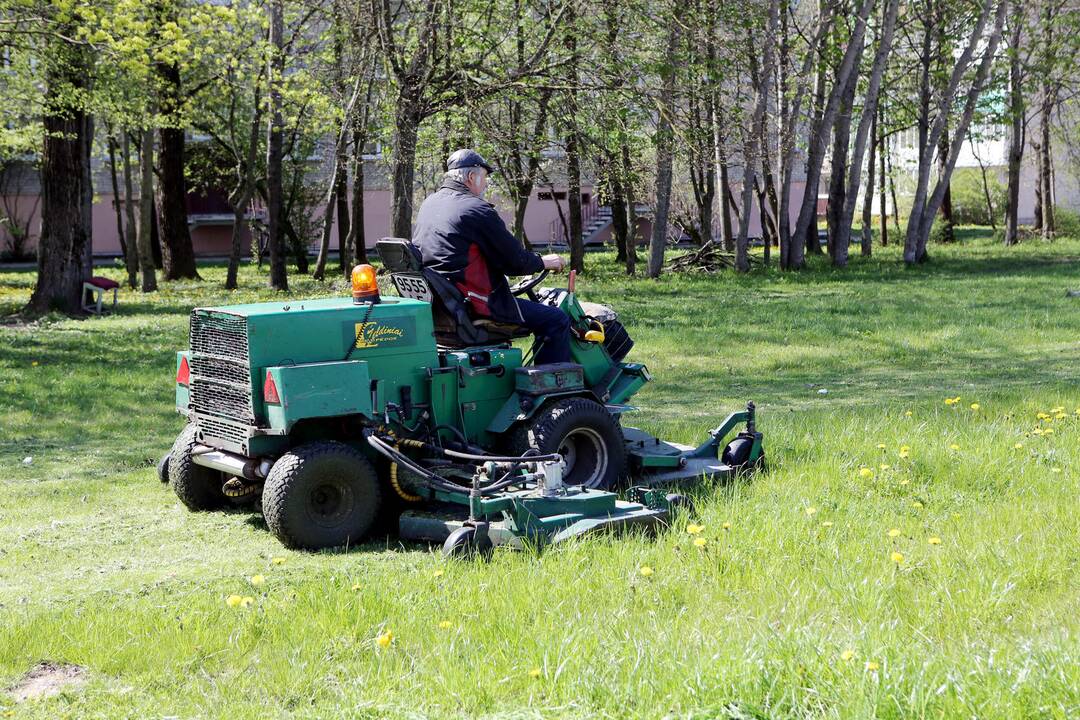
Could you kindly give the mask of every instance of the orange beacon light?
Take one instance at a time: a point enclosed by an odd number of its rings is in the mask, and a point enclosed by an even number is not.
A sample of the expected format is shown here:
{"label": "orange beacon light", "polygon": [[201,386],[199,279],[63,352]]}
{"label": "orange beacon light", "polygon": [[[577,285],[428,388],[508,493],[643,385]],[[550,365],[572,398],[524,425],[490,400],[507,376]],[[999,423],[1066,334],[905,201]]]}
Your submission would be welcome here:
{"label": "orange beacon light", "polygon": [[358,304],[367,302],[378,303],[380,298],[374,267],[368,264],[355,265],[351,273],[352,294],[354,303]]}

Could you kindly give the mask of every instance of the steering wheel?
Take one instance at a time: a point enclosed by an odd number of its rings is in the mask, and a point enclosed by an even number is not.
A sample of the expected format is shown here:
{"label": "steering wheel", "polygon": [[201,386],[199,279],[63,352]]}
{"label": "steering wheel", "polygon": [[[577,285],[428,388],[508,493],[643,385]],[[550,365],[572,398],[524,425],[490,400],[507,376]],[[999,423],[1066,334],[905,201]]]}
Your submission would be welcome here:
{"label": "steering wheel", "polygon": [[516,296],[527,293],[530,300],[537,301],[537,296],[534,290],[548,275],[549,271],[545,268],[540,272],[522,279],[517,283],[510,287],[510,291],[512,295]]}

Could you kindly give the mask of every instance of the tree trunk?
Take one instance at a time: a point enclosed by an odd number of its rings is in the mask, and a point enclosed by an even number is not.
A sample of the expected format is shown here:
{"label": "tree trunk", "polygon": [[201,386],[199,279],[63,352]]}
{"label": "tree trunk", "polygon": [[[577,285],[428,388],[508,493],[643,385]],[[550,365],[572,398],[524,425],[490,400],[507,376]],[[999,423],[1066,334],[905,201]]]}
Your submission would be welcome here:
{"label": "tree trunk", "polygon": [[898,0],[889,0],[884,10],[881,35],[871,68],[870,78],[856,135],[855,144],[850,162],[843,216],[838,229],[838,244],[843,247],[844,263],[846,260],[855,208],[861,184],[863,158],[868,140],[871,150],[867,170],[869,179],[865,195],[862,252],[866,257],[872,253],[872,231],[870,217],[873,192],[874,157],[873,149],[875,144],[881,82],[892,48],[894,31],[899,4]]}
{"label": "tree trunk", "polygon": [[[941,242],[946,243],[953,243],[955,238],[951,191],[951,181],[945,184],[941,210],[942,229]],[[947,123],[940,139],[938,156],[939,162],[939,178],[946,178],[946,164],[949,153],[949,144],[948,127]]]}
{"label": "tree trunk", "polygon": [[[879,140],[879,164],[880,168],[879,185],[879,204],[881,236],[881,246],[886,247],[888,243],[888,219],[886,195],[887,191],[886,187],[887,183],[886,172],[886,147],[887,139],[884,133],[883,125]],[[878,116],[882,119],[885,117],[882,111]],[[873,168],[869,169],[872,173]]]}
{"label": "tree trunk", "polygon": [[[856,74],[863,50],[867,19],[875,0],[863,0],[852,32],[836,75],[835,82],[810,141],[807,156],[807,182],[795,228],[792,246],[808,240],[813,248],[816,243],[816,198],[828,137],[832,129],[852,75]],[[800,258],[798,263],[788,262],[789,269],[798,269],[803,263]]]}
{"label": "tree trunk", "polygon": [[1020,175],[1025,142],[1024,121],[1025,108],[1022,83],[1020,51],[1021,33],[1024,17],[1024,0],[1012,0],[1012,10],[1010,34],[1009,71],[1009,130],[1004,242],[1007,247],[1019,243],[1019,218],[1018,213],[1020,186]]}
{"label": "tree trunk", "polygon": [[31,317],[55,310],[73,315],[82,314],[82,283],[92,275],[92,234],[91,213],[93,193],[90,170],[90,158],[93,134],[93,119],[83,108],[70,103],[71,92],[86,92],[88,80],[90,59],[86,50],[59,40],[51,40],[53,51],[64,60],[49,66],[46,79],[43,125],[44,137],[41,161],[41,230],[38,245],[38,268],[36,285],[25,311]]}
{"label": "tree trunk", "polygon": [[152,292],[157,290],[156,269],[153,260],[153,231],[156,226],[155,219],[153,158],[154,152],[154,131],[148,128],[142,131],[140,154],[140,217],[137,243],[139,259],[142,272],[142,292]]}
{"label": "tree trunk", "polygon": [[947,86],[939,99],[954,97],[961,80],[971,65],[971,59],[976,48],[983,46],[983,57],[965,99],[964,108],[949,144],[950,152],[933,192],[929,192],[929,176],[933,153],[949,119],[949,112],[939,113],[920,152],[918,180],[905,238],[904,261],[909,264],[926,261],[926,244],[932,222],[940,207],[966,133],[1001,39],[1006,7],[1006,0],[997,0],[995,24],[988,38],[983,37],[985,28],[995,4],[988,2],[985,6],[963,52],[955,64]]}
{"label": "tree trunk", "polygon": [[129,272],[129,277],[134,278],[133,268],[127,267],[127,242],[124,231],[123,220],[123,213],[121,209],[121,198],[119,186],[116,156],[118,142],[110,125],[107,129],[107,145],[111,186],[113,197],[112,203],[115,213],[118,237],[121,246],[122,256],[125,262],[125,269]]}
{"label": "tree trunk", "polygon": [[621,145],[621,152],[622,170],[625,180],[624,186],[626,201],[627,223],[626,271],[628,276],[633,276],[636,271],[638,238],[636,203],[633,181],[633,173],[629,144],[624,141]]}
{"label": "tree trunk", "polygon": [[413,197],[415,178],[415,159],[418,130],[421,118],[417,100],[411,94],[399,94],[398,106],[395,116],[394,145],[391,178],[392,190],[392,199],[391,214],[393,236],[407,239],[411,238],[411,224],[413,209]]}
{"label": "tree trunk", "polygon": [[1038,181],[1041,198],[1041,222],[1042,238],[1051,240],[1055,231],[1054,204],[1054,197],[1052,177],[1052,154],[1051,119],[1053,107],[1052,91],[1044,84],[1040,123],[1040,137],[1039,150],[1040,156]]}
{"label": "tree trunk", "polygon": [[135,202],[133,176],[132,171],[130,133],[125,128],[122,132],[122,155],[124,186],[124,201],[126,220],[126,236],[128,240],[125,259],[128,273],[128,284],[131,289],[136,289],[138,285],[138,279],[137,275],[140,267],[137,236],[137,227],[135,213]]}
{"label": "tree trunk", "polygon": [[267,189],[268,241],[270,257],[270,287],[284,292],[288,289],[285,249],[283,186],[282,170],[284,130],[282,86],[285,59],[284,42],[283,0],[269,0],[270,20],[269,37],[270,41],[269,70],[269,114],[267,148]]}
{"label": "tree trunk", "polygon": [[679,22],[673,19],[669,26],[668,38],[664,64],[661,73],[662,85],[655,141],[657,162],[656,183],[656,200],[647,273],[650,278],[658,278],[662,270],[667,238],[671,194],[674,144],[672,121],[674,109],[675,75],[674,66],[680,26]]}
{"label": "tree trunk", "polygon": [[612,216],[612,234],[617,253],[616,262],[625,264],[627,256],[627,250],[629,243],[626,200],[623,183],[619,176],[619,170],[617,165],[618,159],[616,158],[609,165],[609,173],[610,205]]}
{"label": "tree trunk", "polygon": [[[854,98],[859,73],[852,72],[841,98],[833,138],[833,149],[830,173],[829,194],[827,206],[827,235],[828,251],[834,267],[846,267],[850,241],[850,219],[845,215],[848,202],[846,175],[848,171],[850,136]],[[841,227],[847,219],[847,232],[841,232]],[[852,168],[858,169],[852,159]]]}
{"label": "tree trunk", "polygon": [[[349,241],[350,247],[355,250],[355,261],[359,264],[368,263],[364,222],[364,193],[365,171],[361,148],[354,163],[353,181],[352,214],[350,225]],[[347,268],[345,272],[352,272]]]}
{"label": "tree trunk", "polygon": [[730,192],[729,169],[725,146],[725,137],[720,133],[719,124],[714,134],[716,147],[716,159],[720,200],[719,203],[721,239],[724,250],[728,252],[733,252],[735,242],[727,198]]}
{"label": "tree trunk", "polygon": [[862,211],[861,243],[860,252],[862,257],[872,257],[872,237],[873,233],[872,218],[872,207],[874,198],[876,161],[877,133],[877,119],[878,115],[875,111],[872,119],[870,131],[870,140],[866,167],[867,178]]}
{"label": "tree trunk", "polygon": [[161,111],[168,124],[160,129],[159,155],[158,160],[159,170],[157,190],[158,220],[162,246],[163,276],[165,280],[190,279],[199,279],[188,222],[186,202],[187,192],[184,171],[185,131],[178,116],[182,95],[180,69],[174,64],[159,63],[156,68],[162,86]]}

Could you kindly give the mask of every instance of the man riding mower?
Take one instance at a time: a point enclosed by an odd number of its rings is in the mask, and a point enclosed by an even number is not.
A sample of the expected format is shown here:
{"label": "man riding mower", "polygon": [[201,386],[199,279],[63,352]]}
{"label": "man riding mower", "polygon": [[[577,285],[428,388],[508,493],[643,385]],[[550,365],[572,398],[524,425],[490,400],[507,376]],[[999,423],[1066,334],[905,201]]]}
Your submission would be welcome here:
{"label": "man riding mower", "polygon": [[[481,255],[497,233],[482,228],[491,217],[467,184],[486,181],[486,172],[461,181],[471,198],[447,183],[420,208],[415,244],[403,239],[382,239],[376,247],[400,297],[381,297],[371,265],[353,269],[353,297],[198,308],[191,315],[190,350],[177,353],[176,405],[189,422],[173,447],[162,475],[192,511],[259,503],[270,530],[287,546],[311,549],[356,544],[385,517],[396,514],[401,537],[442,542],[448,555],[483,550],[498,544],[539,546],[600,529],[662,522],[684,500],[664,489],[672,484],[727,475],[756,467],[763,461],[761,434],[756,430],[753,404],[731,414],[696,448],[665,442],[619,422],[630,398],[651,378],[644,365],[623,361],[634,344],[612,310],[576,300],[573,273],[567,288],[536,290],[555,261],[521,252],[515,259]],[[525,326],[504,314],[523,293],[548,316],[528,353],[511,342],[528,334],[528,309],[521,316]],[[539,270],[511,289],[499,271]],[[460,255],[458,236],[469,240],[463,266],[444,265]],[[476,289],[477,268],[486,270],[492,290]],[[554,312],[566,336],[554,339]],[[446,208],[458,204],[463,212],[453,216]]]}

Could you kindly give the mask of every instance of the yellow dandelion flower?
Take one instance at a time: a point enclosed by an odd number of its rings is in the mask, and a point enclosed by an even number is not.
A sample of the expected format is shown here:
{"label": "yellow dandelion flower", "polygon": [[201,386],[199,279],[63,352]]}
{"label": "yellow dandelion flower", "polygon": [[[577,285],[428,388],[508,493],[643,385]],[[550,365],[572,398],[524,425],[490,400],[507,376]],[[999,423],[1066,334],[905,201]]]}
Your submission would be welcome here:
{"label": "yellow dandelion flower", "polygon": [[444,575],[444,570],[442,569],[438,569],[433,572],[433,576],[434,578],[438,578]]}
{"label": "yellow dandelion flower", "polygon": [[694,547],[703,548],[706,546],[707,542],[705,538],[701,537],[694,538],[693,544],[696,546]]}
{"label": "yellow dandelion flower", "polygon": [[1051,416],[1048,414],[1043,412],[1039,412],[1038,414],[1037,412],[1037,419],[1042,420],[1050,420]]}
{"label": "yellow dandelion flower", "polygon": [[1058,406],[1053,408],[1049,411],[1052,413],[1057,413],[1062,412],[1066,409],[1065,408],[1064,406]]}
{"label": "yellow dandelion flower", "polygon": [[254,598],[250,596],[244,596],[239,603],[240,607],[245,608],[249,606],[254,603]]}
{"label": "yellow dandelion flower", "polygon": [[915,509],[923,508],[924,506],[922,502],[917,500],[916,500],[912,502],[912,507],[917,508]]}
{"label": "yellow dandelion flower", "polygon": [[283,565],[286,561],[286,557],[273,557],[270,562],[274,565]]}
{"label": "yellow dandelion flower", "polygon": [[360,583],[354,583],[351,587],[352,592],[358,591],[362,588]]}
{"label": "yellow dandelion flower", "polygon": [[880,464],[879,467],[880,470],[883,471],[889,470],[891,466],[888,464]]}
{"label": "yellow dandelion flower", "polygon": [[866,671],[873,672],[879,670],[879,665],[877,662],[867,661],[864,666]]}
{"label": "yellow dandelion flower", "polygon": [[903,554],[897,551],[893,551],[890,556],[891,560],[898,565],[904,563],[904,558]]}
{"label": "yellow dandelion flower", "polygon": [[895,538],[901,535],[901,530],[897,528],[893,528],[888,531],[887,535],[891,538]]}
{"label": "yellow dandelion flower", "polygon": [[686,529],[689,534],[694,535],[699,534],[705,529],[703,525],[697,524],[689,524]]}
{"label": "yellow dandelion flower", "polygon": [[910,451],[910,446],[906,445],[901,445],[900,450],[901,453],[905,453]]}
{"label": "yellow dandelion flower", "polygon": [[1039,427],[1037,427],[1032,430],[1032,434],[1036,435],[1038,436],[1043,434],[1043,429]]}
{"label": "yellow dandelion flower", "polygon": [[257,574],[249,578],[250,583],[254,586],[259,587],[263,586],[266,582],[265,576],[261,574]]}
{"label": "yellow dandelion flower", "polygon": [[807,516],[811,516],[815,514],[817,511],[816,507],[809,507],[805,508],[805,512]]}
{"label": "yellow dandelion flower", "polygon": [[1060,420],[1066,418],[1067,416],[1064,412],[1060,412],[1055,415],[1055,418]]}
{"label": "yellow dandelion flower", "polygon": [[1080,415],[1080,408],[1076,408],[1075,413],[1076,415]]}
{"label": "yellow dandelion flower", "polygon": [[1018,442],[1014,445],[1014,449],[1015,449],[1019,450],[1024,448],[1023,444]]}
{"label": "yellow dandelion flower", "polygon": [[649,577],[654,574],[654,570],[649,566],[642,566],[639,570],[640,575],[645,577]]}
{"label": "yellow dandelion flower", "polygon": [[228,596],[225,601],[228,606],[234,608],[240,606],[243,599],[240,595],[233,594]]}
{"label": "yellow dandelion flower", "polygon": [[822,527],[827,528],[828,528],[832,527],[834,523],[831,521],[825,521],[821,523]]}
{"label": "yellow dandelion flower", "polygon": [[940,537],[932,536],[928,538],[928,544],[933,545],[940,545],[942,541]]}
{"label": "yellow dandelion flower", "polygon": [[530,678],[535,679],[539,679],[541,676],[541,670],[538,668],[533,668],[528,673]]}
{"label": "yellow dandelion flower", "polygon": [[981,407],[979,403],[973,403],[970,405],[970,409],[974,411],[978,411]]}
{"label": "yellow dandelion flower", "polygon": [[867,467],[860,468],[859,474],[860,478],[866,479],[873,478],[874,474],[873,470]]}
{"label": "yellow dandelion flower", "polygon": [[387,631],[377,636],[376,641],[379,647],[386,648],[390,646],[394,640],[394,636],[392,632]]}
{"label": "yellow dandelion flower", "polygon": [[911,417],[913,414],[911,410],[907,410],[909,411],[905,411],[905,416],[907,417]]}
{"label": "yellow dandelion flower", "polygon": [[726,530],[730,530],[731,526],[731,522],[724,522],[722,525],[722,529]]}
{"label": "yellow dandelion flower", "polygon": [[956,451],[960,449],[960,448],[959,444],[953,443],[949,446],[951,450]]}
{"label": "yellow dandelion flower", "polygon": [[951,406],[952,405],[956,402],[953,398],[949,397],[944,400],[944,403]]}
{"label": "yellow dandelion flower", "polygon": [[37,360],[31,362],[32,367],[36,367],[40,365],[39,361],[35,361]]}
{"label": "yellow dandelion flower", "polygon": [[901,450],[899,453],[899,457],[902,459],[908,459],[910,455],[908,450]]}
{"label": "yellow dandelion flower", "polygon": [[1050,470],[1051,473],[1055,473],[1055,474],[1063,472],[1062,471],[1062,469],[1058,467],[1052,467]]}
{"label": "yellow dandelion flower", "polygon": [[438,625],[439,628],[445,630],[445,629],[449,629],[451,626],[451,622],[448,620],[442,620]]}
{"label": "yellow dandelion flower", "polygon": [[851,649],[847,649],[842,652],[840,656],[843,661],[847,662],[853,659],[855,655],[855,651]]}
{"label": "yellow dandelion flower", "polygon": [[903,487],[903,486],[907,486],[910,482],[910,480],[905,478],[905,479],[900,480],[899,485]]}
{"label": "yellow dandelion flower", "polygon": [[1054,434],[1055,430],[1052,428],[1047,428],[1043,430],[1043,434],[1046,435]]}
{"label": "yellow dandelion flower", "polygon": [[876,447],[879,449],[886,449],[886,445],[883,443],[878,443]]}

